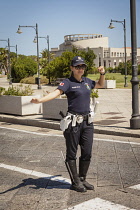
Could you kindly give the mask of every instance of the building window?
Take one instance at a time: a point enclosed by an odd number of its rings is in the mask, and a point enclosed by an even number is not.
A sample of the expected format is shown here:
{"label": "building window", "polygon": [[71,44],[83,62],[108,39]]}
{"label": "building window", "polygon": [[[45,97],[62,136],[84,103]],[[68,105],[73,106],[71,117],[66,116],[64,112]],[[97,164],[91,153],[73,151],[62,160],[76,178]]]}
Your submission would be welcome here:
{"label": "building window", "polygon": [[109,52],[107,51],[105,52],[104,53],[104,57],[109,57]]}
{"label": "building window", "polygon": [[102,61],[104,62],[104,67],[106,67],[106,60]]}
{"label": "building window", "polygon": [[116,52],[114,52],[114,57],[116,57]]}
{"label": "building window", "polygon": [[111,54],[113,58],[113,51]]}
{"label": "building window", "polygon": [[114,67],[116,67],[116,60],[114,60]]}
{"label": "building window", "polygon": [[119,57],[119,52],[117,52],[117,57]]}

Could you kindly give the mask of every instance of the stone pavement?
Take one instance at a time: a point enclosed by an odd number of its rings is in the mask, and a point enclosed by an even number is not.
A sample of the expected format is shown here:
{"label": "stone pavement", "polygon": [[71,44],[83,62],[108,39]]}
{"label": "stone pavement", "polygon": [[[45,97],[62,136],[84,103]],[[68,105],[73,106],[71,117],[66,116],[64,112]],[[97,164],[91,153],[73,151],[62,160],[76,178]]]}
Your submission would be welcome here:
{"label": "stone pavement", "polygon": [[[109,138],[107,135],[95,134],[91,164],[89,169],[87,178],[89,182],[95,186],[95,191],[88,191],[85,193],[80,193],[70,190],[69,176],[64,163],[61,152],[65,155],[65,145],[63,136],[61,131],[53,130],[48,128],[59,129],[59,121],[43,119],[42,115],[24,116],[26,117],[0,114],[0,121],[6,121],[0,123],[0,130],[1,134],[0,143],[0,169],[1,173],[0,186],[0,210],[15,210],[24,209],[43,210],[50,209],[57,210],[72,209],[79,210],[83,209],[87,210],[91,209],[114,210],[129,210],[140,209],[140,156],[140,129],[136,130],[130,129],[129,123],[131,116],[131,90],[111,89],[99,89],[99,104],[95,118],[95,133],[108,134],[114,135]],[[41,90],[37,90],[37,85],[33,85],[34,93],[38,93],[42,94],[46,91],[51,91],[57,87],[43,86]],[[7,87],[9,86],[6,80],[2,83],[0,78],[0,86]],[[77,157],[81,156],[79,149]],[[67,182],[62,181],[67,180]],[[81,205],[77,207],[74,206]]]}
{"label": "stone pavement", "polygon": [[[130,122],[132,111],[132,93],[131,89],[100,89],[98,90],[99,96],[100,97],[95,100],[99,102],[97,109],[96,115],[95,116],[94,123],[95,133],[112,135],[125,136],[131,137],[140,138],[140,129],[130,129]],[[21,124],[39,127],[50,128],[59,130],[59,121],[46,119],[43,119],[42,115],[24,116],[16,116],[5,114],[0,114],[0,121],[8,122],[10,123]],[[42,89],[40,90],[37,89],[37,85],[32,85],[32,89],[34,90],[34,95],[36,94],[40,94],[41,96],[47,92],[50,92],[54,90],[57,86],[42,85]],[[9,85],[5,77],[4,78],[0,78],[0,86],[7,88],[9,87]],[[140,90],[139,92],[139,100],[140,98]],[[14,83],[13,85],[19,85]]]}
{"label": "stone pavement", "polygon": [[[54,131],[47,128],[43,128],[4,123],[0,123],[0,206],[0,210],[73,210],[140,210],[140,143],[138,138],[127,137],[109,136],[110,140],[106,134],[103,138],[101,134],[95,134],[93,146],[91,164],[87,176],[87,181],[94,185],[95,191],[88,190],[86,193],[78,193],[70,189],[70,184],[69,175],[65,166],[62,155],[62,151],[65,158],[65,145],[64,138],[61,131]],[[80,153],[80,148],[78,148],[77,159],[77,169]]]}

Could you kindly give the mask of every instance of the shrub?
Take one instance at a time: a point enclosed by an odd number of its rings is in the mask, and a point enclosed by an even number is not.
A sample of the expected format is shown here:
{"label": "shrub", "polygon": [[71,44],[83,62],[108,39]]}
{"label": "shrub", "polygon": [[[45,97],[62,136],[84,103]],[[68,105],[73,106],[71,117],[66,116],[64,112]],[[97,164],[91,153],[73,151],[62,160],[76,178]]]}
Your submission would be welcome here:
{"label": "shrub", "polygon": [[[106,75],[105,78],[105,80],[116,80],[115,76]],[[99,80],[99,76],[98,78],[95,79],[98,80]]]}
{"label": "shrub", "polygon": [[111,76],[107,75],[105,76],[105,80],[116,80],[115,76]]}
{"label": "shrub", "polygon": [[[27,77],[22,79],[20,82],[20,83],[31,84],[35,84],[35,76],[30,76],[32,77]],[[46,83],[44,84],[48,84],[48,78],[47,80],[46,76],[42,76],[41,74],[40,79],[41,84]]]}
{"label": "shrub", "polygon": [[0,87],[0,95],[5,95],[20,96],[29,96],[33,94],[33,90],[32,90],[30,85],[26,86],[23,87],[21,84],[20,86],[16,86],[16,87],[13,86],[8,88],[8,90],[4,89],[6,88]]}
{"label": "shrub", "polygon": [[13,79],[13,82],[20,82],[20,80],[26,77],[33,76],[37,71],[37,63],[31,58],[26,56],[24,57],[20,57],[12,63],[11,70],[11,75]]}
{"label": "shrub", "polygon": [[0,95],[3,95],[3,93],[5,90],[5,88],[1,87],[0,88]]}
{"label": "shrub", "polygon": [[93,89],[90,96],[91,98],[95,98],[93,97],[98,98],[99,97],[98,90],[98,89],[95,90]]}

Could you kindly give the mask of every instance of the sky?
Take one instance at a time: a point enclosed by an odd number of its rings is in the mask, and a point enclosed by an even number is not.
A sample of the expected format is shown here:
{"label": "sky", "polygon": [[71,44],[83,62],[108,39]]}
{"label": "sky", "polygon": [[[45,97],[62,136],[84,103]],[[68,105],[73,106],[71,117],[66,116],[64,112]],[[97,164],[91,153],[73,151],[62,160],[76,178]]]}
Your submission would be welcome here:
{"label": "sky", "polygon": [[[21,28],[23,34],[16,34],[19,25],[24,26],[36,26],[36,22],[38,25],[38,29],[39,37],[46,37],[49,35],[50,50],[52,48],[59,47],[60,44],[64,42],[64,36],[72,34],[101,34],[105,37],[109,37],[109,47],[115,47],[117,48],[124,47],[124,36],[123,25],[120,23],[112,23],[116,27],[113,29],[108,29],[111,19],[121,21],[126,20],[126,37],[127,47],[131,47],[131,39],[130,16],[130,0],[0,0],[0,40],[5,40],[10,39],[10,46],[17,46],[18,50],[18,54],[31,55],[36,55],[36,45],[33,41],[35,36],[35,31],[33,27]],[[137,33],[137,47],[140,47],[140,0],[136,0]],[[39,53],[47,47],[47,41],[43,38],[39,38]],[[0,41],[0,47],[6,47],[7,43],[8,42]],[[11,47],[11,51],[15,52],[15,47]]]}

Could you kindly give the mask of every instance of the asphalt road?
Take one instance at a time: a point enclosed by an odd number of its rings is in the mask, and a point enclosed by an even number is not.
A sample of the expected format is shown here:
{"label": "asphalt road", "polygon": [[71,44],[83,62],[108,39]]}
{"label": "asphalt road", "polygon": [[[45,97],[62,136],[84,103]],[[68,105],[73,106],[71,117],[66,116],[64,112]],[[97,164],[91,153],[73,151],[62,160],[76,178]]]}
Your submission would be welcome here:
{"label": "asphalt road", "polygon": [[[65,155],[65,141],[61,131],[52,130],[44,128],[40,128],[29,126],[16,125],[5,123],[0,123],[0,210],[20,210],[25,209],[32,210],[62,210],[66,209],[85,210],[100,209],[105,210],[140,209],[140,141],[138,138],[134,139],[134,138],[100,135],[95,135],[93,148],[92,159],[87,178],[90,183],[94,184],[95,188],[95,191],[88,191],[85,193],[80,193],[70,190],[70,180],[63,160],[62,153]],[[78,156],[80,155],[80,151],[78,151]]]}

